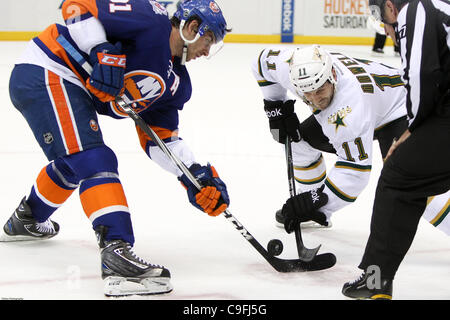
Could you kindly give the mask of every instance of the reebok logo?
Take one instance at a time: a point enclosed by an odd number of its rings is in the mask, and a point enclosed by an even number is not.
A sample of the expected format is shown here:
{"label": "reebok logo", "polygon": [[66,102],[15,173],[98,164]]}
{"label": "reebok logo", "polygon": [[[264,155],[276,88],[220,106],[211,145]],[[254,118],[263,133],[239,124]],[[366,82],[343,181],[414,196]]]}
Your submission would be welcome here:
{"label": "reebok logo", "polygon": [[313,203],[317,203],[315,202],[320,200],[320,197],[318,193],[317,194],[317,189],[313,189],[315,190],[311,190],[311,196]]}
{"label": "reebok logo", "polygon": [[266,114],[268,118],[271,118],[281,116],[283,115],[280,108],[277,108],[277,109],[269,111],[266,111]]}
{"label": "reebok logo", "polygon": [[291,32],[293,28],[293,1],[291,0],[284,0],[282,6],[282,32]]}

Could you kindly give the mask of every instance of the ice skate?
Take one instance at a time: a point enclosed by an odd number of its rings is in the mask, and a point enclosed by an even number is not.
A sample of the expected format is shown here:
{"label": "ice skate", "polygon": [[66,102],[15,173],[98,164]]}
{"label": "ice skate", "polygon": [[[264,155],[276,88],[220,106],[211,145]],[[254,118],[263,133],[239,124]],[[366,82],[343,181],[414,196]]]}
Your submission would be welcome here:
{"label": "ice skate", "polygon": [[0,235],[0,242],[18,241],[41,240],[52,238],[59,233],[59,225],[55,222],[49,219],[43,222],[38,222],[33,216],[31,210],[24,197],[19,205],[2,229]]}
{"label": "ice skate", "polygon": [[381,278],[378,285],[371,283],[370,274],[364,273],[357,279],[353,282],[349,282],[344,284],[342,291],[343,295],[353,299],[357,299],[386,300],[392,300],[393,285],[393,281],[388,279]]}
{"label": "ice skate", "polygon": [[380,48],[376,48],[372,50],[371,55],[374,57],[380,57],[384,56],[384,50]]}
{"label": "ice skate", "polygon": [[101,251],[101,259],[102,277],[105,281],[104,292],[105,296],[116,297],[134,295],[146,295],[161,294],[171,292],[173,288],[170,282],[170,274],[169,270],[161,266],[148,263],[134,253],[130,244],[122,240],[103,241],[104,229],[103,225],[101,227],[96,229],[96,233],[98,238]]}
{"label": "ice skate", "polygon": [[[327,221],[327,225],[322,225],[314,221],[308,221],[306,222],[302,222],[301,225],[302,229],[315,228],[317,229],[322,228],[330,228],[333,226],[332,225],[331,221]],[[275,218],[276,222],[276,226],[280,228],[284,228],[284,217],[282,213],[281,209],[276,211]]]}

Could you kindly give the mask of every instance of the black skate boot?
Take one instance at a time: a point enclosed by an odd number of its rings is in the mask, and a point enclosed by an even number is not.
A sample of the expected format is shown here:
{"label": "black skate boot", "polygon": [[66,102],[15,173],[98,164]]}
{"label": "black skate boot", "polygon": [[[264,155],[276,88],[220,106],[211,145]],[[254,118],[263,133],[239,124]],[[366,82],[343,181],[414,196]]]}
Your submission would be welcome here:
{"label": "black skate boot", "polygon": [[3,231],[0,235],[0,242],[33,240],[42,240],[51,238],[58,234],[59,230],[59,225],[55,222],[49,219],[44,222],[38,222],[33,216],[31,210],[24,197],[16,210],[3,227]]}
{"label": "black skate boot", "polygon": [[100,226],[95,230],[101,251],[101,259],[102,277],[105,281],[104,295],[109,296],[146,295],[167,293],[173,290],[170,282],[170,271],[162,266],[150,264],[139,257],[134,253],[130,244],[120,239],[108,241],[104,241],[107,231],[107,227]]}
{"label": "black skate boot", "polygon": [[[326,221],[326,225],[322,225],[314,221],[308,221],[306,222],[302,222],[301,225],[302,228],[330,228],[332,225],[331,221]],[[284,228],[284,224],[285,218],[283,214],[281,209],[277,210],[275,215],[276,225],[277,227]]]}
{"label": "black skate boot", "polygon": [[350,298],[357,299],[387,300],[392,300],[393,284],[393,280],[381,278],[378,284],[373,282],[370,277],[371,275],[364,272],[358,279],[353,282],[349,282],[344,284],[342,291],[343,295],[344,295]]}

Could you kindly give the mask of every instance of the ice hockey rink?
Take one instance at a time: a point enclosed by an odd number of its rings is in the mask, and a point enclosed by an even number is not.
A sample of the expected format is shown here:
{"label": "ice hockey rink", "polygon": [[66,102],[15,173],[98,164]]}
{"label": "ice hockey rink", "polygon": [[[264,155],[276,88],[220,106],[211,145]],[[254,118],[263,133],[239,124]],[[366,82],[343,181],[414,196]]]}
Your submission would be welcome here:
{"label": "ice hockey rink", "polygon": [[[100,116],[99,122],[106,142],[116,153],[119,160],[119,173],[129,202],[136,240],[135,253],[152,263],[165,265],[171,271],[174,290],[166,295],[126,298],[145,300],[344,300],[341,289],[345,282],[355,280],[361,273],[358,267],[368,236],[375,187],[382,164],[381,155],[376,154],[369,185],[353,204],[334,214],[332,228],[303,230],[303,237],[307,247],[322,245],[319,253],[332,252],[337,256],[337,264],[328,270],[303,273],[277,273],[223,216],[212,218],[191,206],[184,189],[175,177],[164,171],[149,159],[141,149],[131,119],[116,120]],[[264,247],[273,237],[282,240],[285,248],[280,258],[297,258],[294,235],[289,235],[274,225],[274,213],[289,196],[283,147],[272,140],[263,108],[262,96],[250,70],[250,63],[267,44],[226,44],[222,51],[210,60],[203,59],[188,63],[194,94],[180,114],[180,135],[188,144],[200,162],[213,164],[227,185],[231,200],[230,211]],[[61,226],[60,235],[50,240],[37,242],[0,243],[0,299],[51,300],[104,300],[103,285],[100,275],[100,256],[93,230],[80,205],[77,192],[52,216]],[[25,47],[26,42],[0,42],[0,90],[2,116],[0,122],[0,225],[4,224],[23,196],[27,195],[38,173],[47,163],[23,117],[11,104],[8,92],[8,81],[15,60]],[[415,240],[394,281],[394,300],[450,300],[450,238],[422,219]],[[379,60],[391,66],[400,66],[400,58],[394,56],[392,47],[385,48],[385,58],[373,58],[369,46],[323,46],[355,57]],[[308,109],[297,102],[296,113],[303,119],[310,115]],[[328,169],[334,164],[334,155],[325,155]]]}

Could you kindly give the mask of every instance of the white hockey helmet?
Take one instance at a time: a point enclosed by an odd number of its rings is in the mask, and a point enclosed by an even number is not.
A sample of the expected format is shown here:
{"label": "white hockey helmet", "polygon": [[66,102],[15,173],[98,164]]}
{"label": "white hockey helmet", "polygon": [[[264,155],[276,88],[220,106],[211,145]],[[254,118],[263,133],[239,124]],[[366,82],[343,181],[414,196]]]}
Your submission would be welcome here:
{"label": "white hockey helmet", "polygon": [[333,84],[337,84],[332,72],[333,64],[330,55],[318,45],[314,45],[306,48],[296,48],[289,62],[289,71],[291,83],[292,83],[299,93],[311,92],[321,87],[327,80]]}

